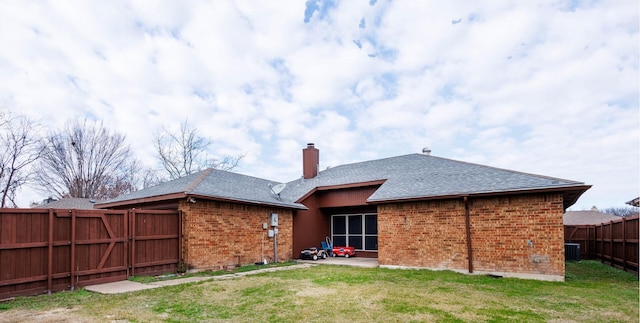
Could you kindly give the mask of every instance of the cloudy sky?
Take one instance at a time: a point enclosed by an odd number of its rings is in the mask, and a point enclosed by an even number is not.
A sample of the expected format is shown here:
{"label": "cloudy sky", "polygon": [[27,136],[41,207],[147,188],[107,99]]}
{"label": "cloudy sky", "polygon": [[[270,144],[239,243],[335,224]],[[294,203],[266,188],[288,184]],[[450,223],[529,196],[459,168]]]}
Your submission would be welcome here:
{"label": "cloudy sky", "polygon": [[[386,0],[234,1],[1,1],[0,5],[0,107],[41,120],[50,128],[61,127],[69,119],[102,120],[110,128],[125,134],[137,157],[154,167],[152,135],[162,127],[176,128],[185,119],[215,143],[213,155],[247,154],[237,172],[278,181],[289,181],[301,176],[301,150],[311,141],[320,149],[322,167],[419,152],[428,145],[433,155],[521,171],[581,181],[594,186],[571,209],[619,206],[639,195],[639,10],[637,1],[390,1]],[[24,189],[19,201],[22,206],[45,197]]]}

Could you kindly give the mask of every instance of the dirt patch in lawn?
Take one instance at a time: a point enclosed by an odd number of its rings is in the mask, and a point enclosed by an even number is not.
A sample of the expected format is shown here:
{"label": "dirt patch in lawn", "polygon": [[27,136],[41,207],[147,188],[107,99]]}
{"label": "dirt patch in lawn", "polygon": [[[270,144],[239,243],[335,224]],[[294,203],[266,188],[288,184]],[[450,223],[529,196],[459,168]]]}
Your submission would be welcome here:
{"label": "dirt patch in lawn", "polygon": [[98,322],[103,322],[106,320],[98,320],[94,318],[86,317],[79,314],[76,309],[56,308],[57,309],[39,311],[17,310],[13,310],[4,312],[0,312],[0,322],[4,323],[5,322],[26,322],[50,323],[57,322],[85,322],[89,323]]}

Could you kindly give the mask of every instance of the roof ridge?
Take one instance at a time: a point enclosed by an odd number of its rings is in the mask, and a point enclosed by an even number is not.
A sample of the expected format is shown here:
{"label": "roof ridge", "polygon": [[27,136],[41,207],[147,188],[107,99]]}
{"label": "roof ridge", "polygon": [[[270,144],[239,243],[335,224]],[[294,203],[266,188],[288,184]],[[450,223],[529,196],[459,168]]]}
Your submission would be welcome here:
{"label": "roof ridge", "polygon": [[[320,173],[337,168],[339,168],[349,166],[353,166],[359,164],[363,164],[377,162],[391,159],[395,159],[403,157],[406,157],[414,155],[421,155],[423,154],[415,153],[409,153],[411,154],[407,154],[395,156],[391,156],[374,159],[361,161],[347,162],[349,163],[342,164],[335,166],[331,166],[319,172]],[[429,157],[433,157],[435,156],[431,156]]]}
{"label": "roof ridge", "polygon": [[188,193],[194,190],[198,185],[202,183],[202,181],[212,173],[213,169],[214,168],[208,168],[201,172],[196,178],[185,187],[185,193]]}

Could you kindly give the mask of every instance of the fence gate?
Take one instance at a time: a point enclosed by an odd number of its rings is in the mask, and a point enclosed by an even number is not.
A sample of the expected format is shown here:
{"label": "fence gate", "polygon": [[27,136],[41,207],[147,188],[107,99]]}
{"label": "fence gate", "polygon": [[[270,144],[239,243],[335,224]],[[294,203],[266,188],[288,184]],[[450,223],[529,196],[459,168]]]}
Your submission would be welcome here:
{"label": "fence gate", "polygon": [[92,210],[71,210],[70,214],[59,215],[60,218],[71,218],[70,242],[70,276],[73,280],[70,288],[92,284],[122,280],[127,278],[127,269],[128,265],[126,260],[127,250],[127,215],[128,211],[102,211],[96,212]]}
{"label": "fence gate", "polygon": [[130,211],[130,229],[131,235],[129,255],[131,255],[129,263],[130,269],[129,276],[140,275],[146,275],[171,272],[175,272],[181,258],[182,242],[181,236],[182,230],[182,223],[179,211],[169,210],[138,210],[134,209]]}
{"label": "fence gate", "polygon": [[181,241],[181,217],[177,210],[166,211],[150,210],[85,210],[39,209],[0,209],[0,299],[16,296],[36,294],[57,291],[95,284],[123,280],[130,276],[171,272],[175,270],[180,259]]}

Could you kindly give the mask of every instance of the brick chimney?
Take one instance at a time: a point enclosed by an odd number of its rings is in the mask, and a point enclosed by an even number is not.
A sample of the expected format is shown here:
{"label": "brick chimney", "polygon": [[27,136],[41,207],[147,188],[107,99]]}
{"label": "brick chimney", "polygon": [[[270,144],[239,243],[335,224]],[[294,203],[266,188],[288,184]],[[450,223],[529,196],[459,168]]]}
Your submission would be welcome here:
{"label": "brick chimney", "polygon": [[315,177],[318,175],[319,167],[319,150],[314,147],[314,143],[308,143],[307,147],[303,151],[303,178],[306,179]]}

